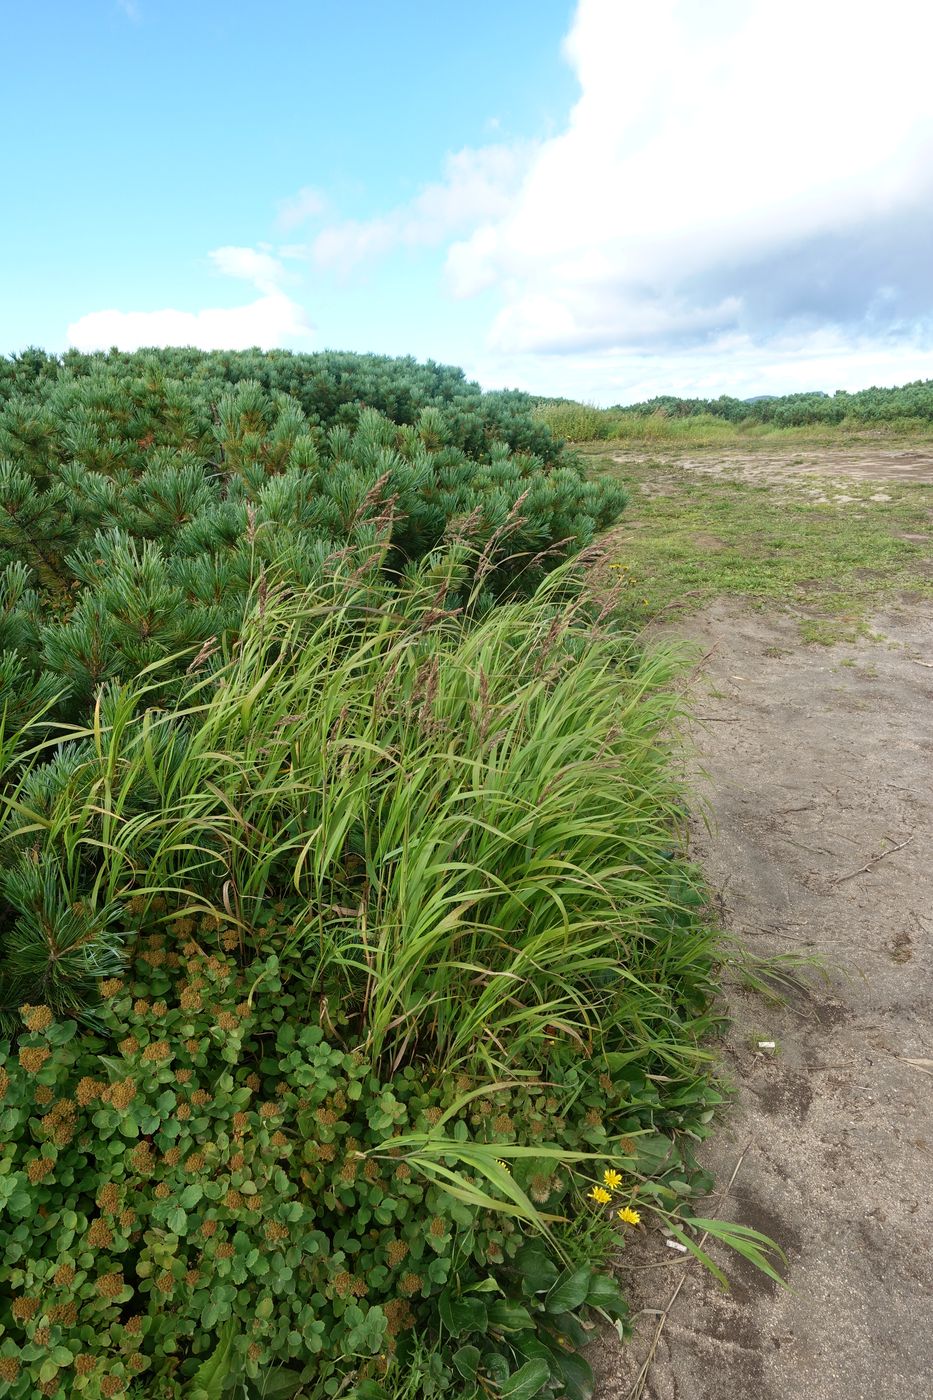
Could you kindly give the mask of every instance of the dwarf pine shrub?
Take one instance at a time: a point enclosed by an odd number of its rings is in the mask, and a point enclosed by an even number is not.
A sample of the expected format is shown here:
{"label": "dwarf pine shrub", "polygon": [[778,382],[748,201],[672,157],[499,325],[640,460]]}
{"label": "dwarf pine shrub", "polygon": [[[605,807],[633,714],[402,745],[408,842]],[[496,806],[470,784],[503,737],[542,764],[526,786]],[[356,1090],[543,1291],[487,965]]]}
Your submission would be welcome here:
{"label": "dwarf pine shrub", "polygon": [[492,551],[486,586],[490,598],[531,592],[547,570],[586,544],[618,515],[626,498],[617,484],[589,481],[519,394],[482,394],[458,369],[353,355],[227,354],[167,350],[134,354],[43,356],[37,351],[0,364],[0,703],[12,715],[37,714],[50,704],[59,717],[85,715],[100,685],[197,645],[215,646],[238,629],[251,588],[262,577],[309,585],[336,569],[352,571],[370,559],[375,542],[385,547],[379,566],[390,579],[452,537]]}

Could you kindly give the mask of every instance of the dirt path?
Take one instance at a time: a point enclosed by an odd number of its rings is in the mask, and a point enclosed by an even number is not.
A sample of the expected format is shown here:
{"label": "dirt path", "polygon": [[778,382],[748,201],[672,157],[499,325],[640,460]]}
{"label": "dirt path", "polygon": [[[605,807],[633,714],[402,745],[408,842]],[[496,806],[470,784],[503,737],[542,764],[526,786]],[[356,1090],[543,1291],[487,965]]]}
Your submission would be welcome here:
{"label": "dirt path", "polygon": [[[786,1249],[791,1292],[782,1291],[733,1256],[714,1251],[734,1282],[729,1295],[693,1264],[666,1323],[643,1393],[645,1400],[922,1400],[933,1392],[933,827],[933,617],[908,606],[875,621],[887,643],[802,648],[793,619],[748,612],[737,603],[719,602],[677,627],[710,654],[697,693],[697,745],[713,830],[695,823],[694,852],[721,898],[724,924],[754,952],[814,951],[837,969],[830,981],[777,1010],[737,987],[728,993],[732,1022],[724,1065],[739,1094],[704,1155],[724,1185],[746,1148],[734,1186],[716,1213],[765,1230]],[[620,1274],[635,1308],[665,1308],[684,1269],[654,1232],[623,1256]],[[599,1356],[599,1400],[628,1400],[654,1336],[658,1318],[643,1313],[624,1352],[606,1343]],[[759,1041],[776,1041],[776,1051],[758,1049]]]}

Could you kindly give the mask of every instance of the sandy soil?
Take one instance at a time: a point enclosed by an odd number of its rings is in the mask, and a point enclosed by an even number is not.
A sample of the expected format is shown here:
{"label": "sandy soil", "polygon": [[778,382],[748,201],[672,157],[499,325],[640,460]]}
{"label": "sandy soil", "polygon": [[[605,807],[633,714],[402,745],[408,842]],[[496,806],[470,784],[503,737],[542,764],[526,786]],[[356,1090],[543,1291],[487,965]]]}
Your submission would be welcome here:
{"label": "sandy soil", "polygon": [[[645,1231],[620,1260],[620,1275],[635,1309],[665,1309],[683,1272],[686,1279],[665,1323],[643,1390],[637,1380],[658,1326],[658,1316],[642,1312],[624,1349],[613,1339],[594,1346],[599,1400],[921,1400],[933,1396],[933,718],[933,617],[907,605],[874,621],[887,642],[803,648],[793,619],[744,611],[738,604],[719,602],[680,626],[708,656],[697,692],[696,748],[706,779],[695,784],[710,806],[711,831],[695,822],[694,852],[719,894],[724,925],[756,953],[796,950],[820,954],[832,976],[778,1009],[738,987],[727,991],[732,1025],[724,1051],[724,1068],[738,1096],[704,1154],[724,1187],[741,1159],[733,1187],[709,1212],[763,1229],[785,1248],[790,1291],[779,1289],[735,1256],[712,1250],[734,1283],[728,1295],[698,1265],[676,1262],[658,1231]],[[758,1041],[776,1041],[775,1051],[758,1049]]]}
{"label": "sandy soil", "polygon": [[700,449],[692,452],[659,444],[657,448],[620,449],[612,453],[613,460],[620,463],[645,461],[647,456],[661,463],[669,462],[685,470],[710,475],[727,475],[754,482],[786,482],[794,477],[851,478],[862,480],[933,484],[933,448],[879,448],[855,444],[847,447],[813,447],[743,450],[732,446]]}

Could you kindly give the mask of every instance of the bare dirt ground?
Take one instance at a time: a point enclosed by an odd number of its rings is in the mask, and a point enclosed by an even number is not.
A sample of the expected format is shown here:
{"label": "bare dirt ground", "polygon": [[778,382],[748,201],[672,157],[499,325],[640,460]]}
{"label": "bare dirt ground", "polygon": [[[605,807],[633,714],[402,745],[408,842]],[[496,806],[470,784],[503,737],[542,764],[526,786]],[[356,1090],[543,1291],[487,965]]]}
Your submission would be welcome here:
{"label": "bare dirt ground", "polygon": [[[933,615],[907,602],[873,620],[884,641],[805,648],[792,617],[751,612],[735,601],[718,601],[676,627],[708,655],[696,691],[694,788],[708,805],[710,829],[695,819],[692,848],[720,899],[723,924],[753,952],[813,952],[824,960],[830,976],[778,1008],[737,986],[726,990],[732,1025],[723,1049],[724,1069],[738,1095],[702,1154],[723,1188],[740,1165],[730,1190],[697,1210],[761,1228],[784,1247],[789,1291],[778,1288],[736,1256],[710,1249],[733,1281],[728,1294],[696,1263],[677,1261],[658,1230],[640,1230],[619,1262],[620,1277],[637,1314],[631,1342],[604,1341],[593,1347],[599,1400],[928,1400],[933,1396],[933,711]],[[685,1274],[646,1372],[660,1317]]]}
{"label": "bare dirt ground", "polygon": [[933,483],[933,449],[915,448],[880,448],[869,445],[842,447],[819,446],[769,449],[764,446],[750,451],[732,447],[694,450],[672,448],[659,444],[657,448],[621,449],[613,452],[613,460],[620,464],[645,460],[649,455],[658,462],[675,464],[684,470],[710,475],[726,474],[749,482],[785,481],[796,476],[815,476],[831,480],[838,477],[877,481]]}

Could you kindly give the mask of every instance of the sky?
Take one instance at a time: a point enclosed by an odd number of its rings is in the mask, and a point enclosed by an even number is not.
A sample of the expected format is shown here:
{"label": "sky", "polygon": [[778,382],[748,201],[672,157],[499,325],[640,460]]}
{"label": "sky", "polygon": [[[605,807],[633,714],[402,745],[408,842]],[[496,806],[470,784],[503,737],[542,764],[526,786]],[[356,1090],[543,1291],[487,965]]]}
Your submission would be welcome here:
{"label": "sky", "polygon": [[708,395],[851,389],[933,377],[933,87],[928,78],[933,9],[923,0],[572,0],[294,0],[48,0],[40,6],[3,0],[5,140],[0,151],[0,353],[178,344],[403,353],[460,365],[482,383],[612,405],[665,393]]}

